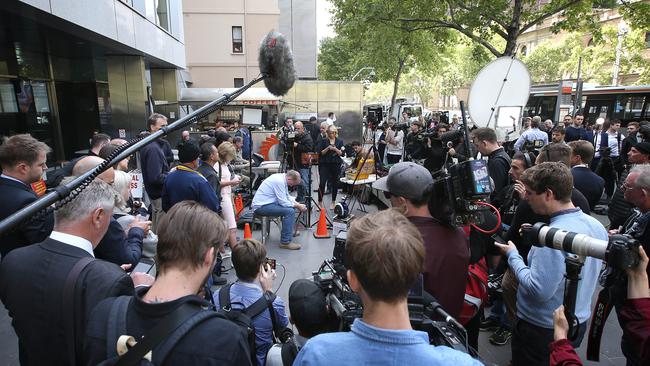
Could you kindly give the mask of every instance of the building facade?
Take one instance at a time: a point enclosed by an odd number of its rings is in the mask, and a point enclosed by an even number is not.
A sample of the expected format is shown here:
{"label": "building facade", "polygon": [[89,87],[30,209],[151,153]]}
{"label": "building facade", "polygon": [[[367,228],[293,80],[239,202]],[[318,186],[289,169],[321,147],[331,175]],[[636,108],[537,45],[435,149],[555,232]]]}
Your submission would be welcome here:
{"label": "building facade", "polygon": [[189,81],[192,87],[223,88],[241,87],[259,75],[258,52],[260,42],[270,30],[278,30],[280,12],[277,0],[237,0],[225,1],[203,0],[183,0],[183,9],[185,30],[187,69],[192,77]]}
{"label": "building facade", "polygon": [[105,132],[114,137],[130,138],[146,128],[146,117],[154,110],[165,113],[177,110],[178,85],[182,80],[178,71],[185,67],[181,0],[103,0],[85,1],[63,0],[8,0],[0,4],[0,134],[5,136],[27,132],[51,146],[55,152],[49,157],[50,163],[71,159],[77,151],[87,149],[90,136],[96,132]]}
{"label": "building facade", "polygon": [[294,56],[297,74],[300,79],[317,79],[317,55],[318,51],[317,38],[317,13],[316,0],[279,0],[280,13],[279,26],[279,30],[287,37],[291,44]]}

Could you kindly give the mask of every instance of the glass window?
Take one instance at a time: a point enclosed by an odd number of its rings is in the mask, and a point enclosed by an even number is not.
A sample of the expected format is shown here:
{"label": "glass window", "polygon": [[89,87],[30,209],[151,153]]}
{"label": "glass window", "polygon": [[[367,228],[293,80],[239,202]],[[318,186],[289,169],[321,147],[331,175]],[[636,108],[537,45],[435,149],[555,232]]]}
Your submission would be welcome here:
{"label": "glass window", "polygon": [[239,88],[244,86],[244,79],[242,78],[234,78],[234,86],[235,88]]}
{"label": "glass window", "polygon": [[33,89],[33,93],[36,111],[38,113],[46,113],[50,112],[49,103],[48,97],[47,86],[45,82],[31,82],[32,87]]}
{"label": "glass window", "polygon": [[0,113],[18,113],[18,108],[14,86],[12,82],[7,80],[0,80]]}
{"label": "glass window", "polygon": [[233,53],[243,53],[243,34],[242,27],[240,26],[233,26],[232,29],[232,45]]}
{"label": "glass window", "polygon": [[156,24],[168,31],[170,31],[169,11],[168,2],[167,0],[157,0],[157,4],[156,11],[157,15],[156,20]]}

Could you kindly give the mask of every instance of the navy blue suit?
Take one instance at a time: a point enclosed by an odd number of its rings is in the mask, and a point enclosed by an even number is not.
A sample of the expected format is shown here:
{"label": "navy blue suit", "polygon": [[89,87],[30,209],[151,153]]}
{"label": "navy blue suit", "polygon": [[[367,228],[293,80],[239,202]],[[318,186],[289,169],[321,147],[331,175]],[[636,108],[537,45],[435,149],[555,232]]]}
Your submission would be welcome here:
{"label": "navy blue suit", "polygon": [[[29,221],[0,237],[0,253],[3,259],[7,253],[16,248],[40,242],[47,238],[53,229],[54,223],[53,213],[50,214],[41,219]],[[2,220],[38,199],[38,197],[31,187],[16,181],[2,177],[0,177],[0,211],[0,220]]]}
{"label": "navy blue suit", "polygon": [[580,191],[585,197],[589,203],[589,205],[592,210],[599,201],[602,195],[605,183],[604,179],[596,174],[587,167],[575,167],[571,169],[574,181],[574,187]]}
{"label": "navy blue suit", "polygon": [[138,227],[134,227],[130,228],[127,234],[115,218],[112,216],[106,233],[94,251],[96,257],[119,265],[126,264],[132,264],[131,268],[135,268],[141,257],[142,253],[142,248],[144,237],[144,230]]}
{"label": "navy blue suit", "polygon": [[165,181],[162,193],[162,209],[167,213],[175,203],[185,200],[192,200],[197,202],[218,213],[221,211],[220,201],[215,191],[204,177],[195,171],[189,171],[183,170],[183,166],[179,166],[176,170],[168,175]]}
{"label": "navy blue suit", "polygon": [[160,198],[165,180],[166,177],[169,171],[169,167],[164,148],[168,145],[165,141],[157,140],[142,148],[140,152],[140,158],[142,170],[144,187],[150,199],[154,200]]}

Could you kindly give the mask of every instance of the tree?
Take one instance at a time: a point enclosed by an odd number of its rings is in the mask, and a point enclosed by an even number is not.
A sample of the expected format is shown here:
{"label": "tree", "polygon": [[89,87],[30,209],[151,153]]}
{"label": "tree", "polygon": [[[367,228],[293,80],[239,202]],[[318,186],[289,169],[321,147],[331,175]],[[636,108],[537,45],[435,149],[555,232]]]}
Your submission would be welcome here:
{"label": "tree", "polygon": [[[551,40],[544,42],[535,48],[528,56],[523,59],[527,66],[534,82],[553,82],[563,78],[577,78],[578,60],[582,57],[581,77],[584,81],[607,85],[611,83],[618,39],[618,28],[606,25],[601,31],[599,39],[593,39],[589,46],[584,47],[584,40],[591,36],[582,32],[571,33],[559,43]],[[640,84],[647,83],[650,69],[643,57],[645,32],[640,30],[633,30],[626,33],[622,39],[622,48],[620,62],[620,75],[631,74],[639,74],[641,78],[635,83]]]}
{"label": "tree", "polygon": [[[430,68],[443,61],[436,57],[436,50],[441,49],[450,36],[448,31],[442,31],[435,34],[396,29],[389,25],[378,22],[368,24],[342,21],[334,24],[337,36],[332,39],[322,42],[319,59],[319,70],[323,70],[323,76],[339,79],[348,79],[363,67],[374,67],[376,81],[387,81],[392,80],[394,84],[390,107],[394,105],[402,75],[417,66],[423,69]],[[353,17],[353,14],[340,14],[344,18]]]}
{"label": "tree", "polygon": [[[348,0],[331,0],[334,6],[334,23],[338,26],[344,25],[379,24],[389,25],[397,30],[410,32],[417,31],[440,32],[440,30],[452,30],[461,34],[484,47],[496,57],[516,54],[517,39],[524,32],[548,19],[558,16],[553,24],[553,30],[588,30],[598,38],[599,32],[598,17],[593,15],[594,8],[610,8],[617,5],[617,0],[550,0],[541,6],[539,0]],[[647,24],[650,17],[650,6],[643,2],[628,1],[623,1],[622,13],[629,24]],[[491,42],[496,38],[500,39],[503,46]]]}

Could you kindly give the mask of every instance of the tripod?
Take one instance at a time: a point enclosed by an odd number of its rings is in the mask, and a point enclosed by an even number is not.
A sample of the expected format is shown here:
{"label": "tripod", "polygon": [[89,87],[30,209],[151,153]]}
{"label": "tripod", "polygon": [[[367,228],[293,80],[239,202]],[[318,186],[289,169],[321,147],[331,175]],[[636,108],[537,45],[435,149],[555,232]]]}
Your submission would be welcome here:
{"label": "tripod", "polygon": [[[310,228],[318,222],[312,224],[311,220],[312,212],[312,204],[319,207],[312,195],[312,191],[311,187],[312,183],[312,172],[313,160],[310,156],[308,167],[308,181],[309,183],[306,189],[304,198],[307,209],[306,213],[300,222],[305,228]],[[298,220],[300,220],[303,215],[299,215]],[[320,207],[321,211],[324,208]],[[328,221],[329,223],[329,218],[326,217]]]}

